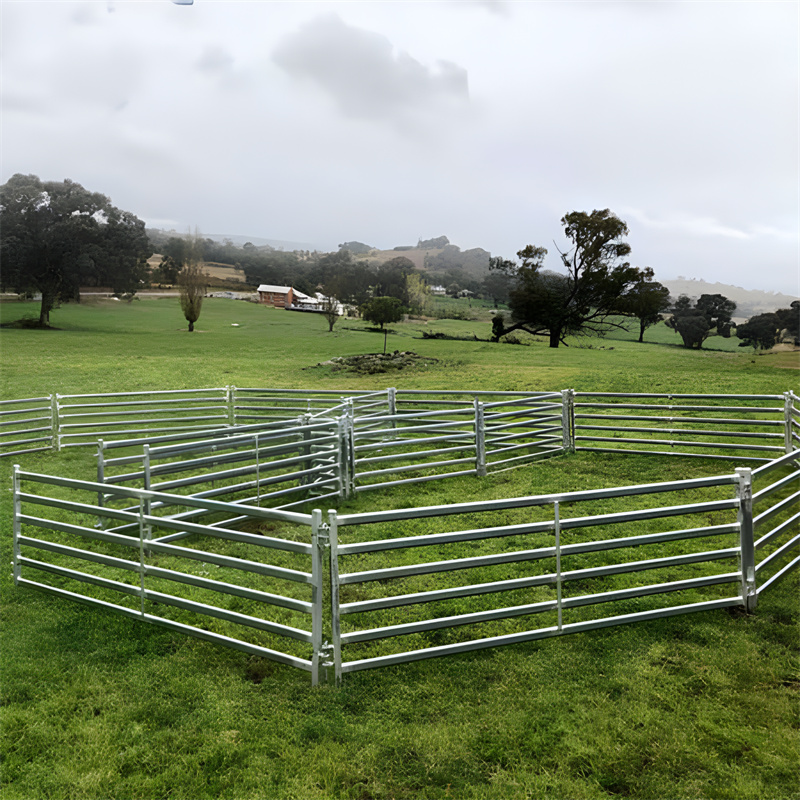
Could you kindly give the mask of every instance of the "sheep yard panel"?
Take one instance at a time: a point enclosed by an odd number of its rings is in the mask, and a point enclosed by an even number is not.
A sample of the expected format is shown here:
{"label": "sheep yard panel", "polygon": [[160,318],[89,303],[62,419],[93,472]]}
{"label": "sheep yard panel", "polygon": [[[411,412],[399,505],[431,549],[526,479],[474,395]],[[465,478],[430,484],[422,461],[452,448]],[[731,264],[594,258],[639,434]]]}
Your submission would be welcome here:
{"label": "sheep yard panel", "polygon": [[[214,429],[169,431],[98,444],[98,481],[79,481],[14,470],[14,572],[17,583],[96,605],[311,671],[312,682],[369,668],[721,607],[756,609],[758,595],[800,563],[800,415],[795,394],[727,397],[559,393],[418,392],[389,390],[356,396],[329,392],[321,400],[276,390],[250,390],[280,400],[283,419],[267,415]],[[706,457],[750,464],[712,477],[603,489],[357,514],[288,510],[318,500],[328,508],[357,492],[460,475],[482,475],[573,450]],[[679,425],[686,435],[677,451],[670,444]]]}

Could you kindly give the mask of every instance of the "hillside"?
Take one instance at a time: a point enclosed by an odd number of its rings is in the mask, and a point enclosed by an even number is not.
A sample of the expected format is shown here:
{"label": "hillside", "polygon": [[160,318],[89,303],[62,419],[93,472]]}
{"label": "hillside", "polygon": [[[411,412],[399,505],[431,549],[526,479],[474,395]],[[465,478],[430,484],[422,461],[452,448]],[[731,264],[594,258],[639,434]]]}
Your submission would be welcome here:
{"label": "hillside", "polygon": [[398,246],[389,250],[370,249],[364,252],[368,246],[358,242],[348,242],[344,247],[351,250],[356,258],[375,264],[384,263],[398,257],[404,257],[411,261],[416,268],[440,279],[450,281],[463,277],[479,280],[488,274],[491,253],[481,248],[473,248],[464,252],[458,246],[451,244],[445,235],[436,238],[418,241],[417,246]]}
{"label": "hillside", "polygon": [[662,284],[669,288],[671,296],[676,298],[683,293],[693,299],[697,299],[703,294],[720,294],[737,303],[735,319],[745,319],[758,314],[771,312],[781,308],[788,308],[791,302],[799,298],[779,293],[760,290],[748,290],[741,287],[719,283],[709,283],[701,279],[692,279],[681,278],[673,280],[660,280]]}

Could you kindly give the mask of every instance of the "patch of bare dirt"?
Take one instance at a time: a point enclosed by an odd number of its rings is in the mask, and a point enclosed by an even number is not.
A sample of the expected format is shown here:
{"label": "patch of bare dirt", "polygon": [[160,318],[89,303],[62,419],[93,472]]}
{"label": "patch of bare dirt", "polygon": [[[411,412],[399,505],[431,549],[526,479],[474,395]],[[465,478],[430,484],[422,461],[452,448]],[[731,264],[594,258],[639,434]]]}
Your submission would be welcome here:
{"label": "patch of bare dirt", "polygon": [[424,368],[439,361],[428,356],[423,357],[414,352],[397,350],[388,354],[377,353],[340,357],[335,357],[327,361],[318,363],[315,367],[327,367],[336,372],[349,372],[361,374],[370,374],[383,373],[407,369],[413,369]]}

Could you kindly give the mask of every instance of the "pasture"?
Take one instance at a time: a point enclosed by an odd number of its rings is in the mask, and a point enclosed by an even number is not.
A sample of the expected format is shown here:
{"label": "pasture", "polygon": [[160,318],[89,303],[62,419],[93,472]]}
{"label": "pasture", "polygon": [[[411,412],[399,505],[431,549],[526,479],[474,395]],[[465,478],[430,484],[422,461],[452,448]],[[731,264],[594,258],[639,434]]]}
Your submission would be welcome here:
{"label": "pasture", "polygon": [[[259,659],[14,586],[11,574],[10,493],[1,492],[0,585],[3,595],[2,714],[3,786],[4,798],[486,798],[797,798],[799,655],[798,570],[761,597],[757,614],[708,612],[350,675],[342,687],[311,688],[306,675]],[[798,353],[760,355],[715,338],[700,353],[684,350],[671,330],[650,329],[641,345],[635,335],[574,340],[569,348],[491,344],[489,321],[439,319],[394,325],[388,348],[419,352],[423,366],[370,376],[314,366],[335,356],[382,351],[383,335],[354,320],[342,320],[330,334],[323,318],[224,300],[206,300],[194,334],[189,334],[175,299],[150,300],[61,307],[50,318],[59,331],[0,329],[2,399],[61,393],[224,386],[335,389],[401,388],[671,392],[779,393],[797,386]],[[348,501],[348,509],[391,508],[718,474],[721,464],[579,453],[495,475],[402,487]],[[30,471],[84,477],[93,475],[91,447],[58,454],[34,454],[17,458]],[[37,312],[33,303],[0,304],[2,322]],[[9,488],[12,458],[0,461],[0,480]],[[463,339],[423,339],[423,330]]]}

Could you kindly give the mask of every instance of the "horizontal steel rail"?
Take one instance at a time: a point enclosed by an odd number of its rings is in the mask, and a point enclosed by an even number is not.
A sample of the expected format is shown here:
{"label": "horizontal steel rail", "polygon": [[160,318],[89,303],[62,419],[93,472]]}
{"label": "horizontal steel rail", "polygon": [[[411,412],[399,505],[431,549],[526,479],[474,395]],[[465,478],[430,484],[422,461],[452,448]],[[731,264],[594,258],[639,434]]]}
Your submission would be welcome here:
{"label": "horizontal steel rail", "polygon": [[254,518],[277,519],[306,525],[310,525],[310,516],[306,514],[240,505],[186,495],[175,495],[167,493],[143,490],[128,487],[108,486],[104,484],[82,480],[47,475],[20,470],[18,474],[21,481],[34,481],[40,483],[87,491],[93,494],[103,492],[133,499],[147,499],[164,502],[170,505],[182,505],[210,511],[234,512],[238,514],[245,514]]}
{"label": "horizontal steel rail", "polygon": [[775,459],[764,465],[753,470],[753,477],[762,476],[782,467],[788,466],[795,462],[800,463],[800,447],[779,458]]}
{"label": "horizontal steel rail", "polygon": [[622,397],[626,398],[635,397],[662,398],[673,399],[706,400],[716,399],[725,400],[750,400],[754,401],[775,400],[783,401],[784,396],[777,394],[717,394],[643,393],[589,392],[575,391],[575,397]]}
{"label": "horizontal steel rail", "polygon": [[143,621],[210,642],[223,645],[249,654],[259,656],[289,666],[311,672],[313,667],[312,661],[301,658],[219,634],[179,622],[97,599],[20,577],[17,581],[18,585],[26,586],[63,598],[112,611],[130,618]]}
{"label": "horizontal steel rail", "polygon": [[[358,458],[355,459],[355,464],[360,465],[379,463],[392,462],[408,458],[423,458],[434,455],[456,452],[463,452],[464,450],[475,446],[468,442],[464,444],[451,447],[409,452],[405,453],[394,453],[387,455]],[[419,468],[424,468],[424,463]]]}
{"label": "horizontal steel rail", "polygon": [[764,413],[783,414],[783,408],[771,407],[714,405],[706,406],[676,405],[669,405],[626,403],[586,403],[576,402],[574,407],[580,408],[634,409],[674,411],[679,410],[697,412],[717,412],[721,411],[759,414]]}
{"label": "horizontal steel rail", "polygon": [[430,475],[426,475],[400,480],[379,482],[374,484],[356,485],[356,492],[369,491],[384,488],[389,488],[405,484],[414,483],[419,483],[447,478],[451,478],[477,475],[477,469],[471,469],[453,472],[441,473]]}
{"label": "horizontal steel rail", "polygon": [[[338,552],[342,555],[348,555],[422,546],[446,544],[500,537],[516,536],[534,533],[550,532],[554,530],[554,520],[490,528],[473,529],[453,532],[406,537],[338,545]],[[636,547],[649,544],[734,533],[739,532],[736,524],[726,524],[632,536],[621,538],[561,545],[561,552],[565,555],[581,554],[625,547]],[[553,556],[555,550],[551,548]]]}
{"label": "horizontal steel rail", "polygon": [[[555,549],[547,547],[531,550],[511,552],[434,562],[427,562],[399,567],[378,569],[354,573],[342,573],[339,577],[340,584],[344,585],[443,572],[550,558],[555,557]],[[593,568],[582,569],[561,573],[561,580],[576,580],[586,578],[613,575],[650,569],[655,569],[724,558],[739,557],[739,548],[729,548],[721,550],[681,556],[659,558]],[[555,573],[539,576],[540,586],[556,582]]]}
{"label": "horizontal steel rail", "polygon": [[435,461],[430,460],[422,463],[418,463],[407,465],[401,465],[383,469],[358,472],[358,478],[365,479],[387,474],[393,474],[412,471],[426,470],[454,466],[459,464],[470,463],[474,463],[474,458],[465,458]]}
{"label": "horizontal steel rail", "polygon": [[[783,439],[783,433],[770,433],[738,431],[705,430],[669,428],[653,428],[634,426],[629,426],[623,429],[625,432],[646,433],[663,433],[681,436],[715,436],[745,438],[774,439]],[[576,431],[591,430],[599,431],[608,430],[620,430],[614,425],[575,425]]]}
{"label": "horizontal steel rail", "polygon": [[714,442],[714,443],[707,442],[683,441],[674,442],[670,440],[654,439],[643,439],[622,437],[576,436],[576,442],[592,441],[603,442],[610,442],[638,444],[667,445],[676,445],[709,448],[739,450],[750,450],[783,452],[783,447],[767,445],[735,444]]}
{"label": "horizontal steel rail", "polygon": [[224,398],[224,394],[227,390],[225,386],[208,389],[192,389],[170,390],[142,391],[130,391],[115,393],[72,394],[61,394],[57,395],[59,400],[71,399],[124,397],[139,396],[148,396],[179,395],[209,393],[214,392],[222,392]]}
{"label": "horizontal steel rail", "polygon": [[[95,575],[28,558],[22,557],[20,563],[36,569],[63,577],[87,583],[140,598],[146,601],[152,601],[261,630],[305,642],[311,642],[311,632],[239,613],[230,611],[217,607],[173,596],[153,590],[142,590],[140,586],[129,584]],[[138,563],[130,562],[134,566],[139,573]],[[29,541],[22,544],[30,545]]]}
{"label": "horizontal steel rail", "polygon": [[491,647],[529,642],[554,636],[588,631],[630,623],[670,617],[688,613],[744,605],[740,597],[727,598],[617,616],[588,621],[565,624],[560,628],[554,627],[475,640],[453,644],[341,663],[341,672],[345,674],[365,669],[394,665],[447,655],[461,654]]}
{"label": "horizontal steel rail", "polygon": [[[762,464],[771,464],[771,459],[764,457],[722,455],[710,453],[695,453],[680,451],[647,450],[628,448],[608,448],[576,445],[575,449],[584,452],[591,452],[615,454],[645,455],[650,456],[660,455],[687,458],[699,458],[717,460],[723,460],[729,463],[733,460],[737,462],[744,462]],[[620,442],[625,441],[618,438]]]}
{"label": "horizontal steel rail", "polygon": [[800,468],[783,478],[753,494],[753,501],[754,506],[774,493],[784,488],[794,482],[800,480]]}
{"label": "horizontal steel rail", "polygon": [[[611,601],[626,600],[656,594],[678,591],[740,581],[741,575],[737,572],[733,572],[664,583],[578,596],[562,599],[562,608],[578,607]],[[453,590],[443,590],[405,595],[398,595],[378,600],[359,601],[340,605],[341,614],[354,614],[431,601],[496,592],[509,591],[506,585],[511,581],[479,584],[471,587],[458,587]],[[555,600],[546,601],[552,608],[557,605]],[[450,594],[451,591],[463,592],[457,595]],[[530,588],[526,586],[517,588]]]}
{"label": "horizontal steel rail", "polygon": [[711,417],[697,417],[669,416],[614,414],[598,414],[576,413],[575,420],[606,420],[610,422],[616,422],[623,420],[654,422],[678,422],[689,425],[700,424],[716,424],[783,427],[782,420],[746,419]]}
{"label": "horizontal steel rail", "polygon": [[668,482],[634,485],[601,489],[567,492],[483,501],[476,501],[445,505],[339,515],[337,521],[339,526],[366,524],[398,520],[488,511],[495,511],[546,505],[556,502],[563,503],[608,499],[628,496],[734,485],[738,479],[735,475],[725,475],[703,478],[698,478]]}

